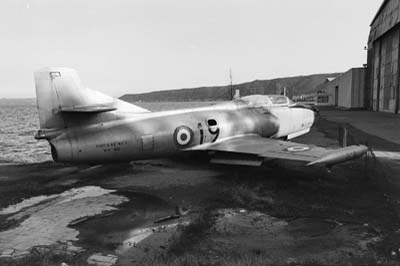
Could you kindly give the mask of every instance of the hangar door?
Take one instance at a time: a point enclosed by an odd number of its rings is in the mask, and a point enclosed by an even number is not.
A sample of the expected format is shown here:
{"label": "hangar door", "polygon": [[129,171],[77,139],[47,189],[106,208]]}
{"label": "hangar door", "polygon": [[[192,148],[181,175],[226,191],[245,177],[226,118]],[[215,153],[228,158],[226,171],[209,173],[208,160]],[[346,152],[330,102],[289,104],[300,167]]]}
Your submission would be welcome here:
{"label": "hangar door", "polygon": [[399,31],[395,30],[388,33],[374,43],[374,68],[373,91],[373,109],[376,111],[380,111],[395,112],[399,75],[398,69],[399,61]]}

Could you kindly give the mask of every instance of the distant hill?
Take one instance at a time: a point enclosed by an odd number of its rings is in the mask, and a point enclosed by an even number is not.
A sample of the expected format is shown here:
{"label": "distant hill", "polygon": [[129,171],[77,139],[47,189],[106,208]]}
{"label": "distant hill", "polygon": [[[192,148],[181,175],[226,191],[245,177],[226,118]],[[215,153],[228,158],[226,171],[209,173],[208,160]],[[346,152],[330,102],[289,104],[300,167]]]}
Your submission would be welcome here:
{"label": "distant hill", "polygon": [[[316,74],[312,75],[282,78],[267,80],[255,80],[251,82],[233,85],[233,91],[239,88],[241,97],[252,94],[280,94],[285,86],[286,87],[290,96],[305,94],[316,92],[318,85],[322,84],[328,77],[337,77],[342,73],[331,73],[329,74]],[[137,94],[126,94],[120,97],[123,100],[130,102],[144,101],[149,102],[174,101],[202,101],[229,100],[231,97],[231,89],[229,85],[225,86],[217,86],[192,88],[173,90],[159,91]]]}

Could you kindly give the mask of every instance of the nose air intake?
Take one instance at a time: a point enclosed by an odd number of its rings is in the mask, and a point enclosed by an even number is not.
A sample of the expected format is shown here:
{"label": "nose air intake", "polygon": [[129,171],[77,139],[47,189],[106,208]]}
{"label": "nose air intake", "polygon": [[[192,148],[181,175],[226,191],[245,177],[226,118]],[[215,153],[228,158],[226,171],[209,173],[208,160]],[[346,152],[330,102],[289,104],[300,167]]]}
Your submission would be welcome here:
{"label": "nose air intake", "polygon": [[305,104],[299,103],[294,104],[296,105],[291,106],[291,108],[298,108],[307,109],[312,111],[317,114],[319,113],[319,109],[316,106],[312,105]]}

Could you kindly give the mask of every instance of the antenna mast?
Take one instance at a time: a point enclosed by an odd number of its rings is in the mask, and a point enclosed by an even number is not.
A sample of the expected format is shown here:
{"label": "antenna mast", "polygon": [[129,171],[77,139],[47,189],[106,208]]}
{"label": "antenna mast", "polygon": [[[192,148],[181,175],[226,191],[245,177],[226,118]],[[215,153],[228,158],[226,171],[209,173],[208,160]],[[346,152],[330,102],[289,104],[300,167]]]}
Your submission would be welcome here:
{"label": "antenna mast", "polygon": [[232,75],[231,69],[232,68],[229,68],[230,82],[230,97],[232,101],[233,99],[233,95],[234,97],[233,90]]}

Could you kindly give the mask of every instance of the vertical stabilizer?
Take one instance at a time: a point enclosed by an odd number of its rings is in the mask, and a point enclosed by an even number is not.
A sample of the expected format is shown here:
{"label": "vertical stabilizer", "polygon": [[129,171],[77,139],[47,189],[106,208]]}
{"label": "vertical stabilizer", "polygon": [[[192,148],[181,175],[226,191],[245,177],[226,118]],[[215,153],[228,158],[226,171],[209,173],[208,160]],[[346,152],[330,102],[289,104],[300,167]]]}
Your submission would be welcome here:
{"label": "vertical stabilizer", "polygon": [[40,128],[64,128],[64,122],[62,118],[61,112],[57,112],[61,108],[61,104],[59,100],[59,96],[55,84],[55,78],[61,78],[61,73],[64,75],[69,77],[71,83],[74,82],[70,87],[80,87],[81,83],[79,79],[75,73],[69,69],[61,68],[47,68],[38,71],[34,73],[37,101],[38,113],[39,111]]}
{"label": "vertical stabilizer", "polygon": [[40,129],[58,129],[67,127],[70,123],[68,123],[72,113],[79,115],[87,117],[91,114],[96,115],[102,112],[108,112],[112,111],[128,113],[143,113],[149,111],[139,107],[119,100],[96,91],[84,87],[76,71],[69,68],[55,68],[54,67],[40,70],[34,73],[37,101],[37,105],[39,113]]}

